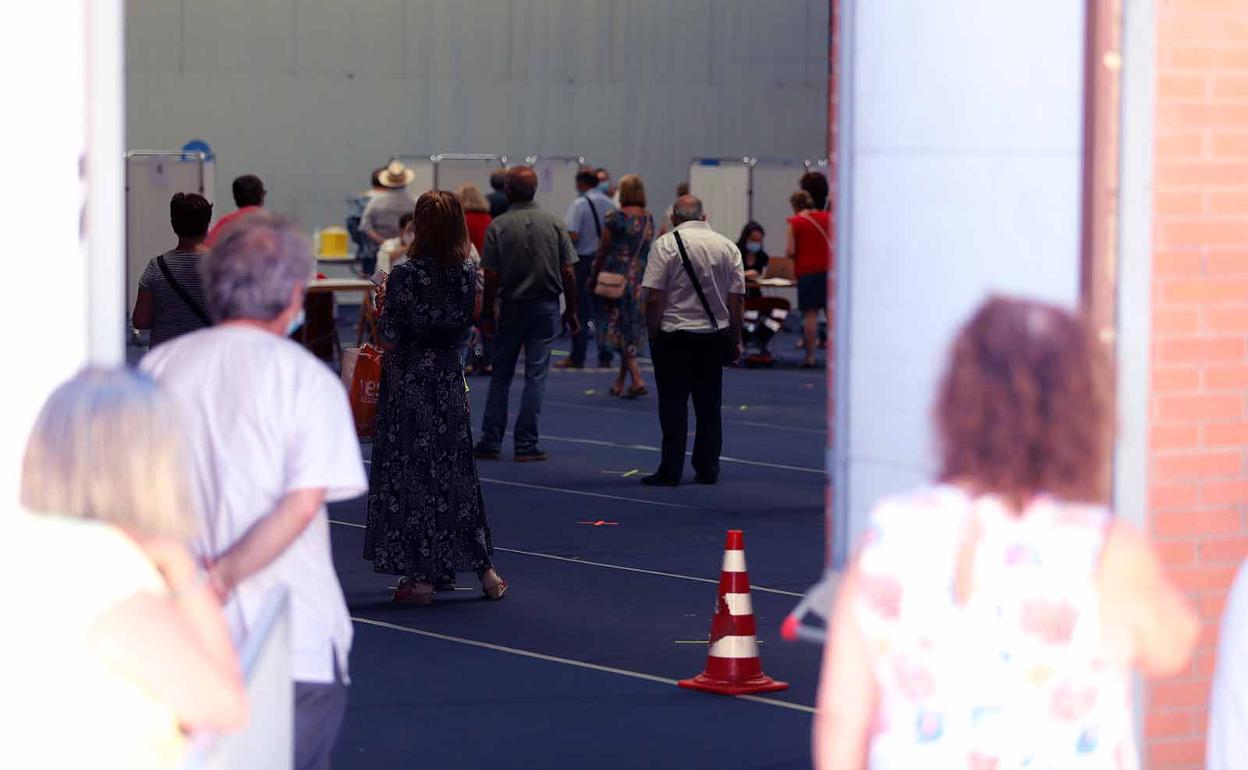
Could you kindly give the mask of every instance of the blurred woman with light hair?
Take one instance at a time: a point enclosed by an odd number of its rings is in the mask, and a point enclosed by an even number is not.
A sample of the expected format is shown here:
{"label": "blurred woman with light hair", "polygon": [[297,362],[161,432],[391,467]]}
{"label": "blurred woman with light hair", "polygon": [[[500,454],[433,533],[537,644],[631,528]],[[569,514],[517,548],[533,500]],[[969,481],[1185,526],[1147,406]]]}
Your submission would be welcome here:
{"label": "blurred woman with light hair", "polygon": [[40,590],[11,590],[5,598],[8,612],[29,622],[19,639],[1,699],[4,713],[22,715],[20,729],[12,730],[0,744],[0,766],[163,768],[179,766],[186,747],[183,731],[236,729],[245,721],[246,705],[239,667],[216,596],[184,543],[192,532],[182,440],[173,406],[148,378],[124,370],[88,369],[53,391],[31,431],[22,468],[20,501],[26,512],[6,518],[0,553],[7,587],[38,580]]}

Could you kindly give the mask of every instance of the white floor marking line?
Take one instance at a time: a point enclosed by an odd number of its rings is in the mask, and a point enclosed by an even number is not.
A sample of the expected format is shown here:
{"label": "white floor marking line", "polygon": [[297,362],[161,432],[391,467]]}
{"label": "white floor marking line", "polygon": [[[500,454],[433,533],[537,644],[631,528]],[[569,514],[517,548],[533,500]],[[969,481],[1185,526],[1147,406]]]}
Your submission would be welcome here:
{"label": "white floor marking line", "polygon": [[[485,642],[418,629],[386,622],[352,616],[354,622],[416,635],[534,659],[629,677],[671,686],[677,684],[677,680],[650,674],[596,664]],[[765,704],[811,714],[815,713],[815,709],[809,706],[758,696],[736,696],[736,699]]]}
{"label": "white floor marking line", "polygon": [[[531,484],[484,477],[479,477],[482,482],[546,491],[550,491],[583,496],[646,504],[664,507],[699,510],[716,510],[709,507],[667,502],[600,493],[568,489],[559,487]],[[371,460],[362,460],[366,466],[371,465]]]}
{"label": "white floor marking line", "polygon": [[698,510],[716,510],[702,506],[697,506],[607,494],[567,489],[559,487],[531,484],[481,477],[481,481],[495,484],[546,491],[550,491],[576,495],[653,505],[664,507]]}
{"label": "white floor marking line", "polygon": [[[495,546],[496,550],[512,553],[579,564],[613,569],[631,572],[712,584],[718,584],[719,580],[679,574],[618,565],[524,550]],[[751,585],[751,590],[756,591],[800,598],[803,594],[783,590]]]}
{"label": "white floor marking line", "polygon": [[[642,444],[630,444],[611,442],[598,439],[588,439],[567,437],[543,434],[543,438],[548,440],[605,447],[654,452],[662,452],[660,447]],[[721,456],[720,461],[754,466],[824,475],[827,473],[822,469],[800,466],[796,466],[735,458],[727,456]],[[685,456],[691,456],[691,452],[687,451]]]}
{"label": "white floor marking line", "polygon": [[[718,585],[719,580],[626,566],[599,562],[526,550],[495,546],[495,550],[511,553],[566,562],[576,564],[607,568],[630,572]],[[750,590],[766,593],[801,598],[803,594],[784,590],[752,585]],[[331,524],[363,529],[366,525],[346,521],[330,519]]]}
{"label": "white floor marking line", "polygon": [[[650,415],[651,413],[638,410],[599,406],[558,400],[546,399],[543,404],[586,410],[617,413],[635,416],[642,415]],[[723,425],[741,425],[779,430],[825,435],[827,429],[821,429],[781,425],[757,421],[722,419]]]}

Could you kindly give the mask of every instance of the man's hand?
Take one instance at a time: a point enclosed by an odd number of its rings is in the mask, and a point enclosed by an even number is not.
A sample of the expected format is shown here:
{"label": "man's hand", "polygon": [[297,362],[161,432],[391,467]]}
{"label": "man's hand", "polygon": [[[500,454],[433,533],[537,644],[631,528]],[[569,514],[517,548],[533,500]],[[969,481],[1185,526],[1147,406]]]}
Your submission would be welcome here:
{"label": "man's hand", "polygon": [[578,333],[581,327],[577,315],[575,308],[570,307],[563,312],[562,323],[564,331],[569,335],[574,335]]}

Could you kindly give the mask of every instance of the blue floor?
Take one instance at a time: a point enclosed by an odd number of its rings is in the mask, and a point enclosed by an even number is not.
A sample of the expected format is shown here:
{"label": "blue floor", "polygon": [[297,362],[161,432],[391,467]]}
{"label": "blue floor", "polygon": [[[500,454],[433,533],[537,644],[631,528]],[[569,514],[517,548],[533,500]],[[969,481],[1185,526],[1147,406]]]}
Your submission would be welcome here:
{"label": "blue floor", "polygon": [[[461,576],[461,591],[441,594],[432,608],[398,607],[387,601],[394,578],[376,574],[362,557],[363,500],[332,506],[334,557],[355,623],[351,702],[333,760],[335,768],[808,768],[810,724],[820,649],[779,640],[778,626],[801,592],[819,577],[824,559],[824,384],[822,371],[777,370],[727,371],[724,396],[725,459],[720,485],[649,489],[636,481],[657,466],[659,437],[654,396],[626,402],[606,395],[613,375],[599,371],[551,372],[541,427],[550,462],[520,465],[508,459],[480,464],[499,572],[512,584],[508,598],[496,604],[481,600],[474,575]],[[703,668],[725,530],[743,528],[764,666],[768,673],[793,685],[766,703],[681,691],[667,681],[692,676]],[[488,381],[473,378],[474,429],[478,427]],[[790,335],[773,347],[779,355],[796,361]],[[521,381],[518,375],[511,398],[517,404]]]}

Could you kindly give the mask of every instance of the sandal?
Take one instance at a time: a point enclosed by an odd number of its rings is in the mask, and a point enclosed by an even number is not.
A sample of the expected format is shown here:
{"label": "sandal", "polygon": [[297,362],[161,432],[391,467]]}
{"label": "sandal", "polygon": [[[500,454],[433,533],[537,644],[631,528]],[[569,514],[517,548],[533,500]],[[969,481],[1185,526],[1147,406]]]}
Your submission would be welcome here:
{"label": "sandal", "polygon": [[501,579],[495,571],[491,569],[482,576],[482,591],[488,600],[496,601],[502,599],[505,595],[508,589],[508,584],[505,580]]}
{"label": "sandal", "polygon": [[616,397],[623,397],[623,390],[624,386],[622,382],[617,382],[610,387],[609,391],[609,395]]}
{"label": "sandal", "polygon": [[422,583],[413,581],[402,577],[391,598],[395,603],[422,606],[432,605],[434,598],[434,586],[429,583]]}
{"label": "sandal", "polygon": [[638,385],[630,388],[628,391],[626,397],[630,399],[634,399],[643,396],[648,395],[649,392],[646,386],[642,385]]}

